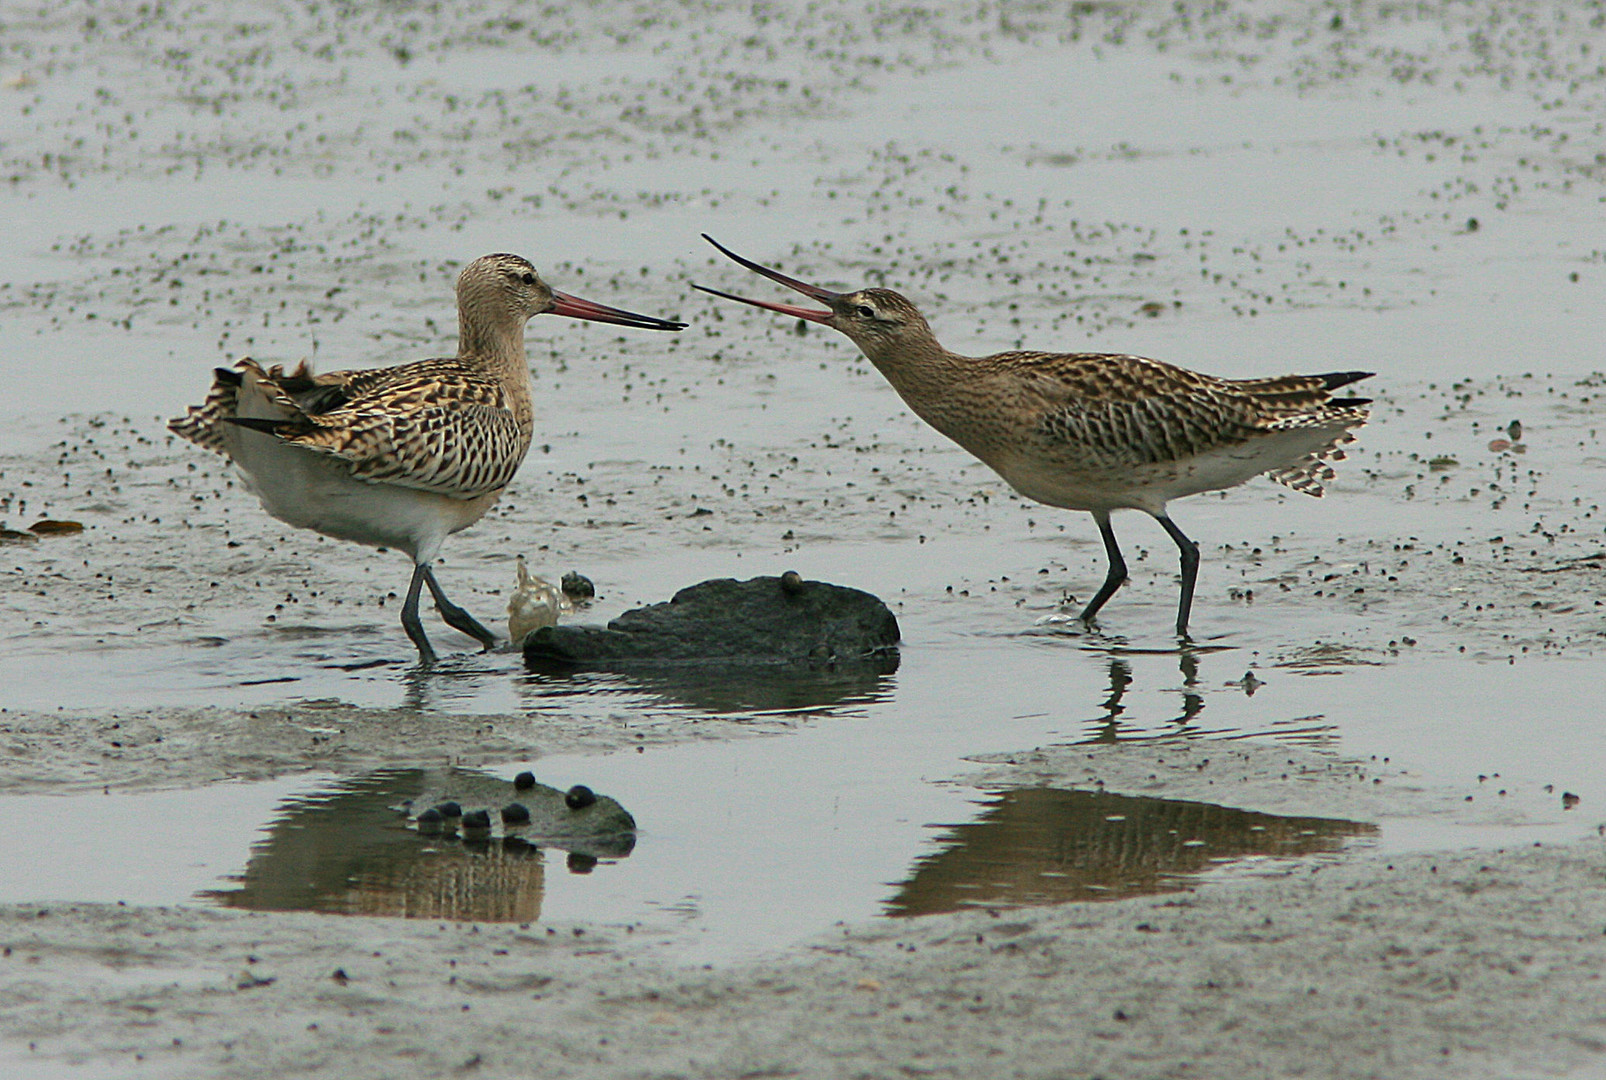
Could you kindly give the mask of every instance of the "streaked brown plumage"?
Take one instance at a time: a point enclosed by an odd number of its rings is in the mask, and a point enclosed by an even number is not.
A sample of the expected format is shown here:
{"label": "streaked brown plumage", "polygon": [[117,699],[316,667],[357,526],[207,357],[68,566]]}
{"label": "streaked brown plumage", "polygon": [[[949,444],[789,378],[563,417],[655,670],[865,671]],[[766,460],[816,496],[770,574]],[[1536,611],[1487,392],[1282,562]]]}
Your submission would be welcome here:
{"label": "streaked brown plumage", "polygon": [[1237,381],[1204,375],[1155,360],[1125,354],[1008,352],[985,357],[966,357],[942,347],[915,305],[896,292],[876,287],[840,294],[798,281],[736,255],[704,236],[733,261],[826,304],[828,311],[761,301],[696,286],[715,295],[831,326],[850,337],[917,415],[987,464],[1021,494],[1048,505],[1093,513],[1110,559],[1106,580],[1080,616],[1089,622],[1128,576],[1108,515],[1115,509],[1139,509],[1155,517],[1180,548],[1182,576],[1176,633],[1186,636],[1199,558],[1197,548],[1166,515],[1167,502],[1187,495],[1235,486],[1261,473],[1296,490],[1319,498],[1355,428],[1366,422],[1368,398],[1334,397],[1332,391],[1372,374],[1358,371]]}
{"label": "streaked brown plumage", "polygon": [[414,559],[415,569],[402,614],[403,626],[426,662],[435,656],[416,614],[422,585],[427,585],[446,623],[491,646],[495,636],[444,596],[430,566],[446,536],[476,522],[496,500],[522,462],[533,439],[533,396],[523,338],[525,322],[535,314],[546,313],[649,329],[679,330],[683,325],[600,305],[551,290],[525,259],[498,253],[472,262],[458,278],[459,355],[378,369],[313,374],[304,362],[291,372],[243,358],[234,369],[218,369],[206,401],[170,423],[172,431],[235,462],[269,513],[290,524],[356,542],[402,549]]}

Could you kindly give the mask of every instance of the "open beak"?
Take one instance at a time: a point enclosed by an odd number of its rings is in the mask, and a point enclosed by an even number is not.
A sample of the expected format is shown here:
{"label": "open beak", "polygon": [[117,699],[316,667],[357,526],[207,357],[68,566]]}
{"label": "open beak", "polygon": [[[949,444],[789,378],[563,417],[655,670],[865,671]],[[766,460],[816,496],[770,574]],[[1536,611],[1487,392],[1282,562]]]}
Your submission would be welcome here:
{"label": "open beak", "polygon": [[[703,238],[726,256],[744,267],[825,304],[832,305],[841,299],[841,294],[799,281],[737,255],[721,245],[710,236],[703,234]],[[694,288],[709,294],[770,310],[800,319],[829,324],[834,317],[834,311],[824,311],[792,305],[757,300],[693,284]]]}
{"label": "open beak", "polygon": [[553,306],[549,309],[549,313],[580,319],[647,329],[674,331],[684,330],[685,323],[664,320],[599,304],[553,290],[552,295]]}

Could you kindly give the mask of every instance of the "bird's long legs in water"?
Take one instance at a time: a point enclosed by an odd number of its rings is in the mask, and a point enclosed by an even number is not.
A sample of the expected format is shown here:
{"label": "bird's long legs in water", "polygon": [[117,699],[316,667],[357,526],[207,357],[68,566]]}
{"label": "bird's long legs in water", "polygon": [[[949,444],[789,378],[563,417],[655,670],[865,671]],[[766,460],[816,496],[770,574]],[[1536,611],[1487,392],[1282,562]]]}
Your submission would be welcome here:
{"label": "bird's long legs in water", "polygon": [[[1185,535],[1167,515],[1159,514],[1156,519],[1177,545],[1180,554],[1181,588],[1176,627],[1178,637],[1186,637],[1200,560],[1197,544]],[[1105,544],[1109,567],[1106,579],[1079,617],[1085,622],[1090,622],[1101,608],[1128,578],[1127,567],[1114,534],[1108,511],[1094,511],[1093,515]]]}
{"label": "bird's long legs in water", "polygon": [[1085,622],[1091,622],[1101,608],[1128,578],[1127,567],[1114,534],[1108,511],[1094,511],[1093,516],[1099,528],[1106,550],[1108,562],[1108,573],[1105,581],[1093,598],[1081,613],[1080,618]]}
{"label": "bird's long legs in water", "polygon": [[418,613],[420,595],[427,566],[423,564],[416,564],[401,613],[403,628],[418,650],[421,664],[431,664],[436,660],[436,655],[422,627]]}
{"label": "bird's long legs in water", "polygon": [[496,643],[495,635],[470,615],[467,611],[448,600],[438,583],[428,563],[421,566],[424,581],[430,592],[444,621],[450,626],[480,641],[485,650],[489,651]]}
{"label": "bird's long legs in water", "polygon": [[436,655],[423,629],[418,612],[422,587],[427,585],[443,619],[449,626],[477,639],[488,652],[496,642],[495,636],[465,610],[448,599],[439,585],[429,563],[419,563],[415,567],[401,615],[401,621],[405,631],[418,649],[422,663],[431,665],[436,659]]}
{"label": "bird's long legs in water", "polygon": [[1180,553],[1181,589],[1176,630],[1178,636],[1184,638],[1188,637],[1187,630],[1200,560],[1198,545],[1185,535],[1168,516],[1162,514],[1155,517],[1177,545]]}

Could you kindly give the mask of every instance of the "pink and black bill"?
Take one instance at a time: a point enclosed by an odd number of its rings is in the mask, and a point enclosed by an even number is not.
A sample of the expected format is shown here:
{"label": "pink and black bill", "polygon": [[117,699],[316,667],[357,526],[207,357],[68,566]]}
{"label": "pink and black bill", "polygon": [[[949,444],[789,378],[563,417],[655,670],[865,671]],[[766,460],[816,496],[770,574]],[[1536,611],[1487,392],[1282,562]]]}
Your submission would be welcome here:
{"label": "pink and black bill", "polygon": [[553,305],[549,313],[568,317],[645,329],[676,331],[684,329],[687,324],[680,322],[664,320],[611,307],[552,290]]}
{"label": "pink and black bill", "polygon": [[[707,241],[723,254],[744,267],[829,306],[833,307],[844,298],[842,294],[802,282],[744,258],[727,249],[707,234],[702,234]],[[834,311],[826,311],[753,299],[694,284],[694,288],[713,295],[784,314],[795,318],[828,324],[834,317]]]}

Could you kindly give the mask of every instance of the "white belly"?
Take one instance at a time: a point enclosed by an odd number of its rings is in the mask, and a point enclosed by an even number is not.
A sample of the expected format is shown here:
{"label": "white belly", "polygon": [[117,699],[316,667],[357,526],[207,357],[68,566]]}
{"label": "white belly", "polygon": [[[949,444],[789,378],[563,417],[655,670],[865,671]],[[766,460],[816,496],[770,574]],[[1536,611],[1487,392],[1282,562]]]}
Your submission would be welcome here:
{"label": "white belly", "polygon": [[992,466],[1018,493],[1044,504],[1072,510],[1090,511],[1136,509],[1159,515],[1169,501],[1202,492],[1232,488],[1268,471],[1287,467],[1327,445],[1341,429],[1310,427],[1266,434],[1248,442],[1220,448],[1180,460],[1127,467],[1119,470],[1086,468],[1029,455],[1000,460]]}
{"label": "white belly", "polygon": [[[478,521],[497,500],[500,490],[466,500],[389,483],[374,483],[358,479],[340,459],[285,443],[270,434],[229,424],[224,432],[228,453],[268,513],[292,526],[310,529],[334,538],[402,550],[419,563],[433,559],[445,537]],[[279,414],[256,393],[241,393],[238,410],[242,417],[279,418]]]}

